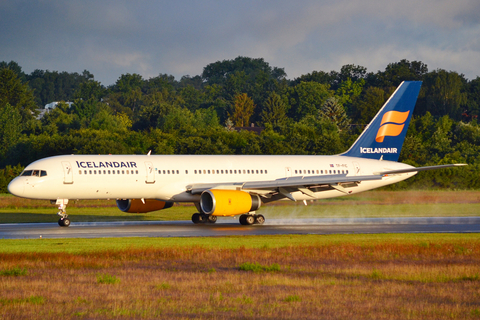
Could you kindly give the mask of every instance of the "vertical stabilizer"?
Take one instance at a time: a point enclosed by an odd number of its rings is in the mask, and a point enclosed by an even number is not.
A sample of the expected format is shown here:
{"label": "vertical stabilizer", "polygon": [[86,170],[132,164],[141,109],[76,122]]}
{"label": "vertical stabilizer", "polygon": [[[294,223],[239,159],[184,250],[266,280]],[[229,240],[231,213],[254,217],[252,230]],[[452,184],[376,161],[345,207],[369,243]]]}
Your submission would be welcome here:
{"label": "vertical stabilizer", "polygon": [[401,150],[421,86],[422,81],[403,81],[358,138],[348,151],[340,155],[345,156],[395,161],[398,161]]}

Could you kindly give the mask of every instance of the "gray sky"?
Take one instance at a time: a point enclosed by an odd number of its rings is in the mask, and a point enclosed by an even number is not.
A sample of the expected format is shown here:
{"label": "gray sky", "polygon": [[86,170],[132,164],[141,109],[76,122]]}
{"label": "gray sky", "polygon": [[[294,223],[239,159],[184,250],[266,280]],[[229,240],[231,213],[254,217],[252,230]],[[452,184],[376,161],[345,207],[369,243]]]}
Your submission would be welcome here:
{"label": "gray sky", "polygon": [[174,75],[178,80],[182,75],[199,76],[207,64],[240,56],[263,58],[272,66],[284,68],[290,80],[315,70],[327,71],[340,69],[345,64],[362,65],[372,72],[384,70],[388,63],[397,62],[402,59],[422,61],[427,64],[430,71],[439,68],[463,73],[470,80],[480,75],[480,0],[404,0],[400,1],[380,0],[256,0],[229,1],[159,0],[114,1],[106,0],[46,0],[42,1],[0,0],[0,61],[16,61],[27,74],[36,69],[74,72],[91,71],[103,85],[111,85],[124,73],[138,73],[147,79],[162,73]]}

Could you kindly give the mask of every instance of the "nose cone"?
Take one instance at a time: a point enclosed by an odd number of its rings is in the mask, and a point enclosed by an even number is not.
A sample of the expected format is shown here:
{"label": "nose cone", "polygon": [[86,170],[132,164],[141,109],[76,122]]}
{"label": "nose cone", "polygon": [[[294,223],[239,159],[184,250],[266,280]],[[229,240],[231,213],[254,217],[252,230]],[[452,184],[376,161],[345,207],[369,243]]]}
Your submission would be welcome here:
{"label": "nose cone", "polygon": [[8,191],[12,194],[19,197],[22,197],[24,193],[25,185],[23,179],[20,179],[17,177],[10,182],[8,186]]}

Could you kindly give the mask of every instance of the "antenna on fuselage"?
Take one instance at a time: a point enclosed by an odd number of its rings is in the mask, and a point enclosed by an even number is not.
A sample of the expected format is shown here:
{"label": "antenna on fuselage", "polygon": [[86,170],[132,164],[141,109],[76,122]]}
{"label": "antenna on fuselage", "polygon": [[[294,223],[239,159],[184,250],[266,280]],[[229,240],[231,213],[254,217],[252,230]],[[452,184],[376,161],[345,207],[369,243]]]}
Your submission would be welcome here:
{"label": "antenna on fuselage", "polygon": [[149,150],[149,153],[148,151],[147,156],[150,156],[151,154],[151,150]]}

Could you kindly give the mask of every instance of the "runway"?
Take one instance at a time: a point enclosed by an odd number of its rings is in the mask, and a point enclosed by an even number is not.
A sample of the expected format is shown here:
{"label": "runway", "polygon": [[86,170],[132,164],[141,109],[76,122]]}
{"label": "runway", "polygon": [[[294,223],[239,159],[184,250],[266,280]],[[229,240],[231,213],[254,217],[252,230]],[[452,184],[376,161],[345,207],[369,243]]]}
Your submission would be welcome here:
{"label": "runway", "polygon": [[270,219],[263,225],[243,226],[238,223],[237,219],[219,219],[216,224],[194,224],[190,221],[151,221],[107,222],[73,222],[69,228],[59,227],[57,223],[36,223],[6,224],[0,225],[0,239],[33,239],[42,237],[43,239],[54,238],[94,238],[117,237],[207,237],[237,235],[278,235],[301,234],[370,234],[393,233],[480,233],[480,217],[436,217],[420,218],[364,218],[342,219]]}

